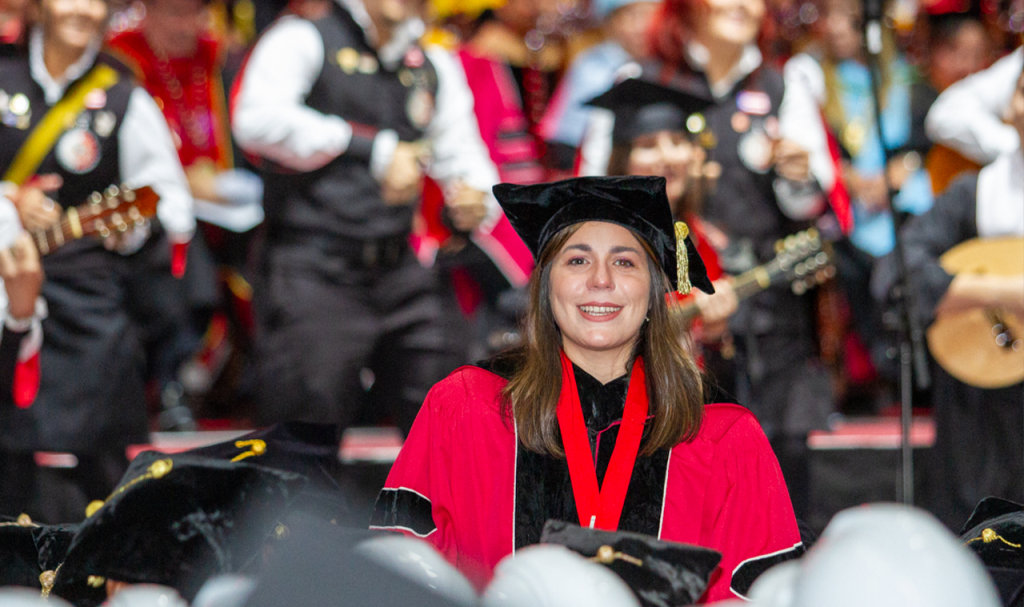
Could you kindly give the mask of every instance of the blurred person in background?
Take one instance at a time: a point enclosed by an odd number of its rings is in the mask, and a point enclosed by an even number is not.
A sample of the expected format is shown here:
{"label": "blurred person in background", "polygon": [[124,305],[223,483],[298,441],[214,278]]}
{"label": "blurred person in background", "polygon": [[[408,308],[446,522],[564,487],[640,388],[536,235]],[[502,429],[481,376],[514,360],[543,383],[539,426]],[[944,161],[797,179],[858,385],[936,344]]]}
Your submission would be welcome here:
{"label": "blurred person in background", "polygon": [[[913,70],[896,48],[892,30],[884,29],[880,88],[884,142],[879,139],[875,121],[874,100],[861,23],[863,8],[858,0],[831,0],[825,4],[818,34],[818,47],[796,56],[787,63],[786,71],[803,79],[822,107],[826,122],[839,143],[845,183],[853,205],[854,226],[849,238],[835,243],[838,279],[849,305],[853,331],[868,353],[872,364],[889,380],[896,381],[896,372],[887,355],[892,341],[884,338],[881,312],[870,295],[869,285],[875,260],[891,251],[894,245],[894,224],[889,205],[885,169],[896,192],[893,202],[899,211],[916,214],[925,212],[932,205],[932,185],[922,163],[929,146],[923,132],[915,133],[913,127],[922,123],[926,106],[915,121],[916,100]],[[872,407],[889,403],[873,401],[891,398],[883,384],[874,384],[868,374],[860,387]]]}
{"label": "blurred person in background", "polygon": [[262,258],[263,290],[258,296],[258,351],[261,388],[254,417],[259,425],[288,419],[349,425],[357,418],[366,388],[366,368],[373,372],[370,406],[407,432],[430,386],[463,361],[447,339],[436,272],[420,265],[408,241],[425,173],[436,180],[444,192],[453,227],[465,233],[498,219],[499,208],[486,192],[498,179],[473,117],[473,100],[461,70],[449,53],[420,47],[417,41],[424,31],[420,0],[343,0],[321,19],[310,21],[294,16],[282,18],[258,41],[239,80],[233,110],[233,131],[242,149],[265,159],[266,248]]}
{"label": "blurred person in background", "polygon": [[649,55],[647,36],[651,20],[658,8],[658,3],[650,0],[599,0],[592,3],[592,13],[600,21],[605,38],[604,42],[590,48],[576,56],[552,97],[540,127],[540,134],[546,142],[549,156],[555,161],[554,169],[572,172],[579,147],[583,141],[589,112],[585,105],[587,101],[608,90],[615,82],[618,69],[630,61],[643,59]]}
{"label": "blurred person in background", "polygon": [[19,44],[23,42],[25,26],[25,12],[27,4],[26,0],[3,0],[0,4],[0,56],[9,56],[16,53]]}
{"label": "blurred person in background", "polygon": [[[712,101],[700,120],[690,126],[710,160],[722,167],[715,189],[706,196],[699,211],[717,255],[717,262],[726,274],[737,275],[774,259],[776,240],[810,227],[827,209],[826,195],[835,182],[834,165],[814,98],[799,79],[787,77],[765,64],[756,43],[765,11],[762,0],[668,0],[656,18],[651,40],[655,59],[641,68],[663,84]],[[787,285],[774,286],[740,304],[722,339],[730,341],[737,371],[735,399],[756,413],[779,459],[798,517],[805,516],[809,505],[809,452],[805,441],[809,430],[824,427],[834,405],[829,376],[818,356],[812,298],[794,294]],[[614,118],[595,112],[582,149],[582,173],[599,174],[608,166]]]}
{"label": "blurred person in background", "polygon": [[[1024,67],[1019,66],[1005,121],[1017,139],[1017,147],[1000,155],[976,174],[970,173],[958,178],[937,200],[930,211],[909,221],[902,232],[911,287],[917,291],[917,313],[924,328],[980,309],[991,315],[1005,315],[1019,326],[1024,320],[1024,274],[1000,275],[1001,264],[1019,262],[1019,253],[991,253],[984,261],[992,267],[984,273],[949,273],[940,262],[942,255],[959,244],[978,239],[982,245],[987,239],[1024,239],[1024,154],[1020,145],[1024,138]],[[937,435],[929,475],[931,510],[952,529],[959,529],[980,499],[991,496],[1018,501],[1024,500],[1024,383],[995,388],[976,387],[956,378],[941,365],[933,365],[932,398]],[[887,296],[897,278],[895,262],[891,255],[880,261],[873,291],[880,300]],[[981,332],[983,340],[998,339],[997,328],[984,321],[981,326],[964,325],[957,333],[957,345],[968,356],[973,356],[971,329]],[[1010,327],[1007,338],[1014,351],[1006,356],[1019,354],[1021,336]],[[1004,66],[998,64],[968,79],[1005,75]]]}
{"label": "blurred person in background", "polygon": [[[92,237],[71,241],[42,259],[47,279],[41,288],[49,312],[42,325],[45,336],[40,354],[38,395],[19,406],[0,411],[0,457],[5,463],[0,479],[0,510],[16,513],[34,508],[41,519],[77,520],[86,502],[105,497],[127,467],[126,445],[149,440],[138,335],[131,324],[125,302],[126,285],[136,267],[131,256],[145,243],[150,232],[145,224],[112,233],[102,242]],[[160,197],[156,215],[171,244],[186,244],[195,228],[192,201],[166,123],[148,92],[134,85],[122,66],[100,50],[110,8],[104,0],[41,0],[30,5],[34,22],[26,55],[0,61],[0,86],[4,91],[3,125],[0,129],[0,168],[4,172],[5,198],[14,203],[27,230],[49,227],[62,218],[64,208],[84,203],[89,195],[113,185],[151,186]],[[35,451],[70,452],[77,463],[62,475],[75,493],[61,500],[43,499],[33,505],[9,499],[35,491]],[[56,130],[38,128],[45,121],[59,125]]]}
{"label": "blurred person in background", "polygon": [[160,247],[150,253],[144,263],[166,271],[142,272],[131,296],[141,326],[145,328],[156,383],[164,411],[162,428],[190,427],[188,409],[183,407],[182,365],[195,354],[190,370],[193,387],[209,389],[232,353],[244,360],[251,340],[251,288],[243,273],[247,268],[254,228],[263,221],[262,183],[233,149],[225,90],[231,86],[225,75],[226,55],[231,49],[210,30],[211,15],[204,0],[152,0],[145,3],[145,17],[136,27],[114,34],[107,42],[113,53],[134,71],[140,82],[155,99],[167,121],[193,195],[199,231],[189,247],[184,280],[173,280],[165,269],[173,263]]}

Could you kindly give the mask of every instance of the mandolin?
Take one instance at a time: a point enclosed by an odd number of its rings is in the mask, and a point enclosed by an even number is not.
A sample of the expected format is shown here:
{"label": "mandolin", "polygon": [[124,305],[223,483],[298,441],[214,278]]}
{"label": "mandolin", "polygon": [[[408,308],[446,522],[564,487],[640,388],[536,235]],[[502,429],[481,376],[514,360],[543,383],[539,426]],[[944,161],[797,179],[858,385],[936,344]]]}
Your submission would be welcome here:
{"label": "mandolin", "polygon": [[[998,309],[976,309],[938,317],[928,330],[927,339],[930,351],[938,364],[952,376],[971,386],[987,389],[1006,387],[1024,381],[1024,323],[1017,316]],[[1024,238],[1010,237],[966,241],[948,251],[940,258],[940,264],[946,272],[952,275],[964,273],[1010,276],[1024,273]]]}
{"label": "mandolin", "polygon": [[[775,245],[776,256],[772,261],[743,273],[733,279],[733,288],[739,301],[743,301],[775,285],[788,283],[796,294],[801,295],[814,286],[834,277],[835,272],[829,247],[821,238],[817,230],[812,228],[777,241]],[[669,309],[687,325],[700,317],[701,312],[697,302],[691,299]]]}
{"label": "mandolin", "polygon": [[94,235],[104,238],[115,232],[125,232],[130,228],[143,225],[147,219],[155,215],[159,196],[148,186],[136,189],[115,186],[111,186],[103,192],[95,192],[88,197],[85,203],[75,207],[68,208],[57,222],[48,227],[28,231],[41,255],[46,255],[68,243],[81,238]]}

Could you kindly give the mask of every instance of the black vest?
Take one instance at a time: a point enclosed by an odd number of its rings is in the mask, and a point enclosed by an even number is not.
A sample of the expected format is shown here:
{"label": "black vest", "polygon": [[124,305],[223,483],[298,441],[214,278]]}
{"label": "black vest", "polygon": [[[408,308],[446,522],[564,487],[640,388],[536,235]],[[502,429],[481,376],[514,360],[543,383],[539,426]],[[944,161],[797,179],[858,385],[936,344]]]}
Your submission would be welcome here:
{"label": "black vest", "polygon": [[[706,126],[699,139],[707,151],[709,160],[718,162],[723,170],[715,189],[704,202],[701,216],[723,230],[731,240],[729,250],[720,253],[720,260],[727,271],[736,274],[773,259],[775,241],[808,227],[808,223],[791,220],[782,213],[772,185],[777,175],[773,169],[760,172],[751,169],[743,158],[742,148],[758,132],[777,131],[779,110],[784,94],[784,82],[781,73],[769,67],[761,66],[734,86],[731,92],[704,111]],[[773,287],[742,304],[729,326],[737,333],[788,333],[798,340],[805,340],[811,331],[810,298],[795,296],[787,286]],[[710,86],[704,74],[685,66],[681,70],[668,72],[662,64],[650,62],[644,65],[644,72],[658,78],[667,85],[689,91],[700,97],[713,98]]]}
{"label": "black vest", "polygon": [[307,106],[323,114],[339,116],[354,126],[354,136],[347,151],[318,170],[305,173],[269,173],[265,175],[265,209],[271,239],[301,239],[310,233],[329,238],[364,239],[400,236],[410,232],[414,206],[387,206],[382,200],[379,185],[370,172],[370,154],[373,136],[380,130],[395,130],[402,142],[422,139],[432,114],[437,91],[437,74],[420,47],[412,47],[396,71],[389,71],[380,61],[375,50],[366,40],[362,30],[345,10],[334,4],[331,14],[313,23],[321,35],[324,47],[324,60],[320,75],[306,99]]}

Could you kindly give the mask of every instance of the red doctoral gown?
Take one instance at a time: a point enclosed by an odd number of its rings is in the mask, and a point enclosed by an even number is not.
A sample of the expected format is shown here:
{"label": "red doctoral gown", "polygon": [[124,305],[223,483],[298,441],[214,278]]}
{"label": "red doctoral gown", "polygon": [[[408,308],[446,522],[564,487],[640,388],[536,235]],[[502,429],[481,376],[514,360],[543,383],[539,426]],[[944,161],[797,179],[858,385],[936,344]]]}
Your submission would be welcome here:
{"label": "red doctoral gown", "polygon": [[[376,504],[371,527],[398,531],[428,540],[477,585],[486,585],[497,562],[517,549],[538,542],[545,521],[552,518],[578,523],[566,461],[528,451],[519,443],[513,424],[500,414],[500,392],[507,379],[479,367],[462,367],[433,387],[427,397]],[[774,564],[799,555],[803,549],[788,493],[777,461],[755,417],[737,404],[706,405],[703,424],[695,439],[636,460],[618,529],[643,533],[664,539],[712,548],[724,554],[704,599],[708,602],[744,596],[756,576]],[[576,376],[600,482],[613,450],[628,384],[628,375],[603,386],[576,367]]]}

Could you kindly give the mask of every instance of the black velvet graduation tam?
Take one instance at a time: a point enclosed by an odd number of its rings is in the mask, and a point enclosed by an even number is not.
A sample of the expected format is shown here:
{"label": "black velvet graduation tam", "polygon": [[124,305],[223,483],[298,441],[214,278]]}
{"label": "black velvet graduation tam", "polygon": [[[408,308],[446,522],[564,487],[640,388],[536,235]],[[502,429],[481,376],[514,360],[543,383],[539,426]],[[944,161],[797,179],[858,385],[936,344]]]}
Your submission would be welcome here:
{"label": "black velvet graduation tam", "polygon": [[215,574],[247,572],[262,565],[259,558],[267,541],[283,531],[280,521],[307,481],[302,475],[247,464],[192,456],[144,452],[138,455],[111,496],[80,525],[56,578],[55,592],[63,597],[67,589],[91,583],[98,585],[107,579],[131,583],[154,583],[174,588],[189,601],[206,579]]}
{"label": "black velvet graduation tam", "polygon": [[613,532],[587,528],[557,520],[549,520],[544,527],[540,543],[563,545],[583,556],[604,564],[624,580],[645,607],[672,607],[695,604],[705,592],[711,575],[723,556],[714,550],[680,543],[660,540],[654,537],[637,533],[618,531]]}
{"label": "black velvet graduation tam", "polygon": [[[298,473],[308,478],[309,482],[298,497],[293,507],[313,513],[336,523],[355,524],[341,481],[342,469],[338,454],[340,439],[337,425],[292,421],[278,424],[246,434],[233,440],[187,451],[186,455],[238,462],[284,471]],[[358,520],[358,526],[365,526],[367,520]]]}
{"label": "black velvet graduation tam", "polygon": [[[498,184],[492,189],[513,227],[538,260],[547,243],[564,227],[588,221],[604,221],[627,227],[650,246],[674,288],[678,288],[677,276],[676,231],[665,189],[666,180],[662,177],[634,176],[582,177],[551,183],[531,185]],[[691,284],[709,294],[715,292],[704,265],[691,238],[685,239],[688,263],[688,274]]]}
{"label": "black velvet graduation tam", "polygon": [[712,100],[675,88],[667,87],[642,77],[624,79],[604,93],[588,101],[587,105],[611,110],[615,117],[612,138],[614,144],[631,144],[636,137],[661,131],[685,131],[695,134],[703,130],[704,122],[702,116],[696,121],[697,128],[689,129],[687,122],[691,115],[698,114],[713,104]]}
{"label": "black velvet graduation tam", "polygon": [[[17,586],[42,590],[44,577],[51,576],[50,581],[65,559],[68,548],[77,529],[78,525],[47,525],[35,523],[26,514],[15,518],[0,516],[0,586]],[[100,604],[106,597],[105,591],[84,586],[63,597],[74,604],[87,606]]]}
{"label": "black velvet graduation tam", "polygon": [[989,496],[980,502],[961,532],[961,541],[980,557],[996,585],[1005,607],[1024,607],[1024,505]]}

